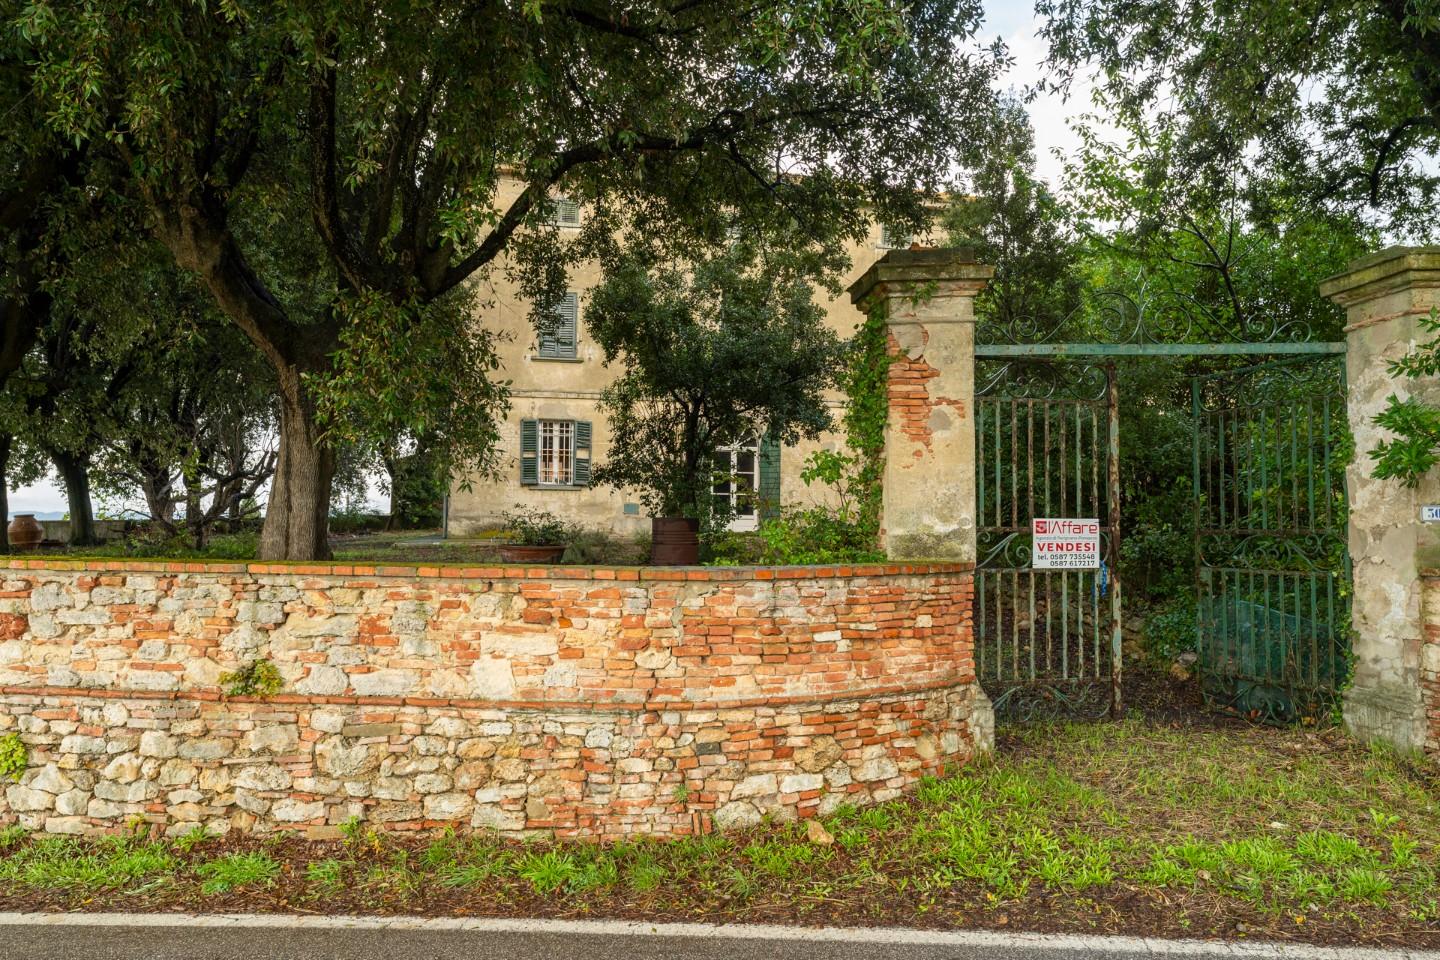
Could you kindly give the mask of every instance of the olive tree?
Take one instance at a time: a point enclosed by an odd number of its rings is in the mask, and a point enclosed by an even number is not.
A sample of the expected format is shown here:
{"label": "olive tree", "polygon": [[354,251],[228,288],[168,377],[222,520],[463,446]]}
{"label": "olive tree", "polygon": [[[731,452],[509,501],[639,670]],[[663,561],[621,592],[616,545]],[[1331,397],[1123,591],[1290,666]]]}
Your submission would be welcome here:
{"label": "olive tree", "polygon": [[607,362],[619,366],[620,375],[602,394],[601,406],[609,418],[612,435],[606,460],[594,469],[594,482],[635,490],[652,516],[707,519],[711,512],[714,451],[762,436],[785,444],[816,437],[832,425],[824,391],[835,384],[845,357],[844,343],[825,324],[823,310],[814,302],[811,272],[785,253],[759,257],[744,243],[698,263],[654,262],[642,254],[623,254],[605,282],[593,292],[587,323]]}

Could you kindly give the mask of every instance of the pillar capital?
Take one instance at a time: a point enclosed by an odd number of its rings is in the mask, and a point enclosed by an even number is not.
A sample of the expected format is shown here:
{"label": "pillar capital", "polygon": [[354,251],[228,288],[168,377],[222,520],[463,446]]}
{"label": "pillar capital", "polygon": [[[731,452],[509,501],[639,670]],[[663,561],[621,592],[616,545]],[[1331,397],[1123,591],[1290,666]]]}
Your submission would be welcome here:
{"label": "pillar capital", "polygon": [[[995,273],[994,266],[978,262],[972,248],[933,248],[889,251],[849,287],[852,303],[866,313],[877,301],[923,297],[974,297],[986,287]],[[931,322],[973,322],[973,311],[962,317],[951,317],[948,321],[933,317]]]}
{"label": "pillar capital", "polygon": [[1388,295],[1416,289],[1440,287],[1440,246],[1394,246],[1351,262],[1345,271],[1321,281],[1319,289],[1321,294],[1348,309],[1381,299]]}

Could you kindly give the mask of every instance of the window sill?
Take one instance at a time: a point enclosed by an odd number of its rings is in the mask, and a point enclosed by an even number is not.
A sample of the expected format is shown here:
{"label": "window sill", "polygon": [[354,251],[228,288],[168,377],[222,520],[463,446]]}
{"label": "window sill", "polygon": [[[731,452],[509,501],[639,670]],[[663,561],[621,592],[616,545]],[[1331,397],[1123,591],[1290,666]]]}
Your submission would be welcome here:
{"label": "window sill", "polygon": [[565,484],[540,484],[522,484],[523,489],[538,491],[555,491],[559,492],[588,490],[591,486],[587,485]]}
{"label": "window sill", "polygon": [[584,358],[576,357],[544,357],[537,355],[531,355],[529,359],[533,362],[552,363],[569,363],[576,364],[584,362]]}

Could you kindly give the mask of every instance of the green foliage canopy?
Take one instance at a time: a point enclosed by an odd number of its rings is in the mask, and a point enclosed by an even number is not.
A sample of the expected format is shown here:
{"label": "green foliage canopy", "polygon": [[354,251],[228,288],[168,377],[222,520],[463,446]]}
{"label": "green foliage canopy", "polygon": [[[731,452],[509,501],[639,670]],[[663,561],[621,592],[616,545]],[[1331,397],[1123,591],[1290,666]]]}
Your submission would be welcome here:
{"label": "green foliage canopy", "polygon": [[607,459],[593,471],[596,482],[636,491],[652,516],[708,519],[711,510],[712,456],[717,449],[763,436],[788,444],[815,437],[832,425],[823,391],[834,384],[845,358],[845,344],[824,323],[824,313],[813,300],[812,274],[783,253],[758,258],[748,245],[738,244],[723,254],[696,264],[654,263],[639,255],[626,255],[612,265],[605,282],[595,290],[586,320],[608,363],[618,364],[622,374],[602,393],[601,407],[608,416],[612,435]]}
{"label": "green foliage canopy", "polygon": [[[152,231],[179,264],[198,275],[225,314],[252,340],[276,372],[282,444],[261,551],[269,559],[324,555],[324,521],[337,439],[429,434],[445,437],[456,464],[482,471],[494,463],[496,418],[506,406],[489,337],[469,323],[476,278],[499,266],[514,273],[542,319],[564,290],[565,268],[627,229],[686,255],[718,242],[737,217],[758,233],[799,230],[805,246],[833,252],[864,233],[872,213],[896,225],[919,225],[922,197],[939,189],[984,120],[997,53],[965,48],[980,22],[977,0],[768,0],[763,4],[544,0],[484,6],[452,0],[238,0],[207,6],[182,0],[118,0],[74,10],[46,0],[6,0],[0,8],[33,100],[50,136],[104,156],[115,190],[142,199]],[[558,192],[585,204],[587,222],[571,243],[548,220]],[[296,211],[309,212],[308,230],[277,242],[271,228],[296,226]]]}

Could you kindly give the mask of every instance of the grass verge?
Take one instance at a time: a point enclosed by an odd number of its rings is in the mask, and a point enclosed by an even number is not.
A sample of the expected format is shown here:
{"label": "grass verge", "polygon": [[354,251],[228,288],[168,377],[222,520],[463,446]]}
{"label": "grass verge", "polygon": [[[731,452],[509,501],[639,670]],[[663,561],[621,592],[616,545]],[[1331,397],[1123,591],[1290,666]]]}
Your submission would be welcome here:
{"label": "grass verge", "polygon": [[746,833],[661,842],[504,841],[489,835],[392,838],[352,824],[344,841],[316,843],[290,838],[31,837],[17,827],[0,831],[0,905],[8,909],[223,910],[549,916],[974,927],[1440,946],[1440,783],[1433,769],[1387,751],[1363,748],[1334,732],[1164,728],[1137,719],[1115,724],[1041,726],[1010,733],[996,756],[924,784],[906,800],[868,809],[842,809],[823,821],[832,843],[809,840],[803,824],[770,823]]}

